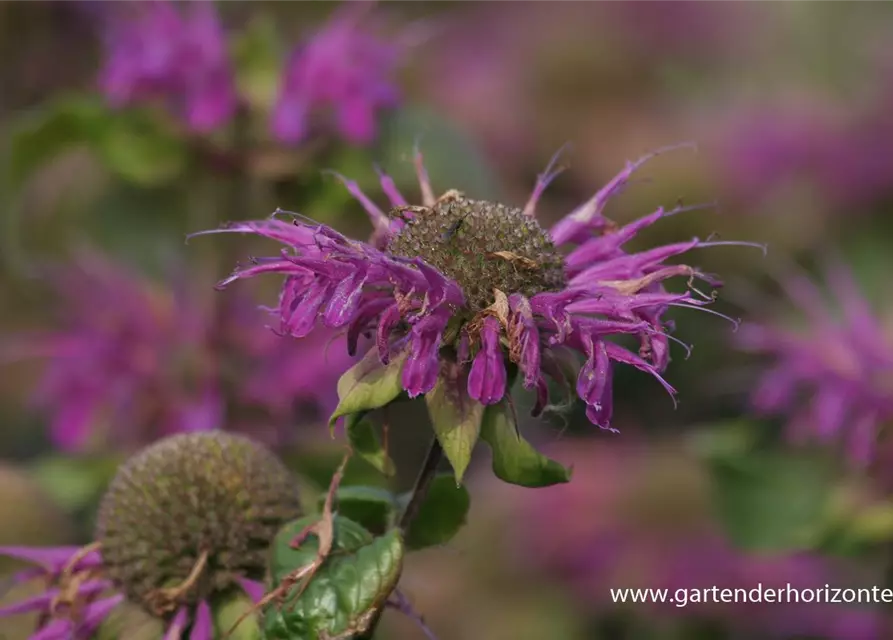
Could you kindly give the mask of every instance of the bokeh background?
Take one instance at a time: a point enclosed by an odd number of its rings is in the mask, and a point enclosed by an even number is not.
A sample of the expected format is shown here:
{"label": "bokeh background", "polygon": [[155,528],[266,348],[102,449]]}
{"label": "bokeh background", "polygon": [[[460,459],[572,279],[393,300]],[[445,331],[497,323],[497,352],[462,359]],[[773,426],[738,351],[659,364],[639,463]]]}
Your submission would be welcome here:
{"label": "bokeh background", "polygon": [[[548,160],[565,142],[564,172],[544,195],[541,213],[550,222],[590,196],[631,160],[664,145],[695,140],[699,151],[679,150],[652,159],[605,213],[621,224],[663,205],[716,203],[663,221],[633,240],[637,248],[700,237],[766,243],[769,253],[737,246],[702,249],[695,262],[727,283],[713,309],[743,322],[742,327],[705,313],[675,309],[676,337],[694,346],[689,358],[677,344],[666,377],[680,392],[677,408],[656,382],[640,372],[617,368],[614,435],[591,426],[581,410],[521,423],[526,437],[576,471],[571,484],[533,491],[498,483],[481,451],[466,478],[473,499],[468,525],[451,544],[411,556],[401,585],[441,640],[834,638],[848,640],[891,638],[890,604],[613,604],[609,588],[893,586],[893,501],[889,500],[891,450],[882,428],[893,416],[893,223],[893,7],[888,3],[583,2],[379,3],[352,24],[335,2],[222,2],[215,5],[224,31],[209,35],[159,20],[120,18],[140,3],[0,2],[0,309],[0,544],[62,544],[90,540],[93,508],[118,463],[139,446],[172,431],[219,427],[250,433],[274,446],[313,491],[324,485],[342,450],[324,426],[338,376],[347,364],[340,336],[315,334],[300,343],[273,334],[259,305],[276,303],[276,279],[214,291],[238,260],[271,253],[270,245],[237,235],[184,239],[188,233],[289,208],[363,239],[370,232],[367,216],[330,169],[351,178],[375,201],[385,203],[374,167],[382,167],[415,200],[411,154],[418,141],[437,192],[451,188],[521,206]],[[401,488],[410,485],[430,435],[423,413],[410,410],[395,417],[390,439]],[[377,638],[422,638],[414,624],[389,612]],[[14,619],[0,619],[0,638],[25,637]],[[377,481],[371,469],[355,463],[347,481]],[[812,301],[829,283],[839,286],[825,308]]]}

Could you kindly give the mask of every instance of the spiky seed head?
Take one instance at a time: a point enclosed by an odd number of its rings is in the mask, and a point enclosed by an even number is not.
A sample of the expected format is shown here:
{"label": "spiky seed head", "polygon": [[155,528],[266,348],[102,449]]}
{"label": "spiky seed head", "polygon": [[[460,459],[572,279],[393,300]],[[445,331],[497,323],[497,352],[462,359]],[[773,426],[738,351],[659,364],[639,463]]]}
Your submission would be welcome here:
{"label": "spiky seed head", "polygon": [[156,591],[184,584],[203,553],[208,553],[204,569],[180,599],[182,604],[194,604],[236,584],[237,577],[264,580],[268,546],[281,526],[301,514],[295,479],[273,452],[245,437],[217,431],[172,435],[138,452],[120,468],[100,503],[96,534],[108,575],[130,600],[151,608],[150,601]]}
{"label": "spiky seed head", "polygon": [[469,310],[477,313],[494,303],[493,289],[498,289],[508,295],[519,293],[529,296],[545,291],[561,290],[565,284],[563,260],[548,235],[532,217],[524,215],[522,210],[494,202],[467,199],[459,193],[442,198],[431,210],[418,212],[390,242],[387,248],[390,253],[405,257],[420,257],[462,286]]}

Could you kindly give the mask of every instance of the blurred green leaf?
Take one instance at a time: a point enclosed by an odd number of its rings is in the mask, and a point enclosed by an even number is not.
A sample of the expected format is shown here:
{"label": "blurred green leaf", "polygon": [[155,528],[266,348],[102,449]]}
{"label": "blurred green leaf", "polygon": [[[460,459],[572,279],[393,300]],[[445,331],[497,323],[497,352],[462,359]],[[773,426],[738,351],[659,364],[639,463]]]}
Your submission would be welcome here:
{"label": "blurred green leaf", "polygon": [[452,363],[444,363],[435,387],[424,396],[435,434],[446,456],[454,470],[456,483],[461,483],[479,437],[484,405],[470,397],[467,392],[467,374],[459,366]]}
{"label": "blurred green leaf", "polygon": [[392,359],[388,365],[382,365],[379,359],[377,348],[372,347],[364,358],[339,378],[337,385],[339,403],[328,422],[332,429],[338,418],[349,414],[363,412],[382,407],[395,400],[402,392],[401,374],[405,355]]}
{"label": "blurred green leaf", "polygon": [[497,477],[509,483],[527,487],[543,487],[571,481],[572,468],[568,468],[538,453],[518,432],[506,403],[504,402],[487,407],[483,419],[481,430],[481,438],[488,443],[492,450],[493,470]]}
{"label": "blurred green leaf", "polygon": [[181,135],[165,126],[165,122],[157,113],[146,110],[137,109],[110,113],[96,141],[97,149],[107,168],[125,180],[140,186],[158,186],[170,182],[185,170],[188,156],[186,141]]}
{"label": "blurred green leaf", "polygon": [[[337,513],[359,524],[369,531],[375,533],[383,533],[393,524],[394,516],[399,507],[396,497],[393,493],[382,488],[365,486],[349,486],[340,488],[337,492]],[[321,511],[326,497],[323,493],[319,496],[317,508]]]}
{"label": "blurred green leaf", "polygon": [[[381,138],[383,165],[400,184],[416,184],[412,162],[413,150],[418,140],[435,194],[440,194],[452,188],[468,193],[470,197],[482,199],[500,200],[499,182],[471,137],[434,111],[417,106],[408,106],[391,114],[385,121]],[[408,198],[412,203],[416,198]]]}
{"label": "blurred green leaf", "polygon": [[716,459],[708,465],[711,470],[716,507],[730,537],[735,544],[746,549],[773,550],[799,549],[809,546],[822,519],[833,482],[833,469],[825,460],[802,453],[768,452],[757,452],[747,455]]}
{"label": "blurred green leaf", "polygon": [[687,445],[694,454],[704,460],[722,459],[735,455],[741,455],[752,449],[757,441],[757,434],[752,422],[741,420],[734,420],[722,423],[712,423],[705,427],[697,429],[686,435]]}
{"label": "blurred green leaf", "polygon": [[94,640],[117,640],[124,638],[131,640],[162,640],[165,632],[165,626],[162,620],[152,615],[141,606],[125,601],[114,608],[93,636]]}
{"label": "blurred green leaf", "polygon": [[95,98],[65,97],[29,113],[14,127],[11,135],[8,168],[11,188],[18,189],[41,167],[66,150],[81,145],[87,146],[97,153],[109,171],[132,183],[142,186],[155,186],[166,183],[181,174],[185,168],[187,159],[187,147],[182,135],[170,128],[161,115],[151,111],[138,109],[110,110]]}
{"label": "blurred green leaf", "polygon": [[397,471],[391,458],[379,439],[371,422],[365,418],[366,412],[348,414],[345,420],[345,431],[352,450],[387,477],[393,476]]}
{"label": "blurred green leaf", "polygon": [[232,41],[231,51],[234,62],[237,88],[239,95],[246,99],[252,108],[264,113],[269,111],[272,107],[280,80],[283,54],[283,45],[278,26],[272,16],[266,13],[255,14],[246,27],[242,29]]}
{"label": "blurred green leaf", "polygon": [[[253,602],[241,591],[215,603],[212,610],[215,633],[213,637],[218,638],[226,638],[230,640],[262,640],[262,633],[257,615],[244,615],[253,609]],[[238,626],[234,626],[238,621]]]}
{"label": "blurred green leaf", "polygon": [[[397,584],[402,568],[404,545],[399,532],[395,529],[376,539],[359,524],[337,515],[334,519],[334,540],[333,551],[302,591],[296,586],[287,594],[281,606],[271,606],[265,615],[264,630],[268,638],[286,640],[297,638],[304,640],[346,640],[364,632]],[[287,574],[314,563],[318,549],[318,539],[312,534],[297,550],[291,547],[291,541],[309,526],[317,522],[319,517],[308,517],[289,523],[277,535],[272,547],[271,570],[272,583],[277,586]]]}
{"label": "blurred green leaf", "polygon": [[97,138],[102,127],[106,111],[100,102],[92,98],[76,97],[65,97],[29,112],[14,124],[10,135],[8,166],[11,189],[19,189],[39,169],[64,151],[79,145],[92,144]]}
{"label": "blurred green leaf", "polygon": [[[452,475],[438,475],[434,479],[427,495],[406,534],[406,547],[412,550],[448,543],[465,524],[470,505],[470,496],[465,486],[457,486]],[[401,508],[405,509],[411,497],[411,493],[406,493],[399,497]]]}
{"label": "blurred green leaf", "polygon": [[85,508],[98,499],[114,476],[121,461],[119,458],[113,456],[99,457],[73,457],[58,455],[44,458],[36,462],[31,469],[33,476],[48,494],[61,506],[67,510],[74,511]]}

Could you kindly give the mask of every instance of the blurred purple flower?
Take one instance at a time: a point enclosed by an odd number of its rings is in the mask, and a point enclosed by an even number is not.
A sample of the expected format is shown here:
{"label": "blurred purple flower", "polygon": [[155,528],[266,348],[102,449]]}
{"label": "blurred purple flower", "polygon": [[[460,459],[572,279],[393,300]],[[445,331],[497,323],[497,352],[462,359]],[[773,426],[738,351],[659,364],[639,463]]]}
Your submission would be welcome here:
{"label": "blurred purple flower", "polygon": [[722,179],[735,191],[749,198],[796,184],[806,184],[834,206],[846,205],[848,212],[857,206],[871,203],[891,193],[889,177],[893,169],[893,131],[884,112],[880,117],[862,114],[856,117],[822,107],[825,101],[814,97],[808,99],[734,109],[720,122],[714,147]]}
{"label": "blurred purple flower", "polygon": [[100,84],[111,104],[120,106],[155,100],[163,100],[195,131],[206,132],[220,127],[232,117],[237,107],[237,100],[232,69],[228,55],[228,44],[213,3],[207,0],[176,4],[167,0],[142,0],[128,3],[107,3],[99,13],[106,53],[105,64],[100,74]]}
{"label": "blurred purple flower", "polygon": [[[103,561],[96,544],[85,547],[0,547],[0,555],[32,563],[38,566],[18,572],[12,578],[13,585],[39,579],[48,586],[43,593],[0,609],[0,618],[29,613],[40,613],[40,622],[29,640],[64,640],[91,638],[117,607],[126,602],[125,595],[117,590],[111,580],[103,577]],[[211,608],[208,601],[202,599],[193,607],[181,605],[166,622],[165,638],[177,639],[183,637],[187,628],[191,628],[189,639],[194,640],[213,640],[214,636]],[[266,590],[262,583],[240,577],[235,580],[251,599],[257,602]]]}
{"label": "blurred purple flower", "polygon": [[[667,589],[671,597],[677,589],[764,589],[818,589],[851,586],[852,573],[846,567],[812,554],[749,553],[732,548],[712,520],[709,479],[700,464],[682,452],[664,447],[634,444],[608,451],[579,441],[561,447],[560,459],[576,459],[574,482],[519,497],[507,516],[530,526],[515,527],[517,554],[540,570],[547,570],[571,588],[590,615],[598,615],[622,605],[611,600],[610,589]],[[804,635],[841,640],[878,640],[883,637],[881,612],[859,607],[817,602],[739,602],[690,602],[685,607],[675,603],[637,603],[635,608],[650,607],[649,620],[659,616],[690,617],[723,621],[755,637],[787,638]],[[630,482],[616,483],[618,477],[631,478]]]}
{"label": "blurred purple flower", "polygon": [[773,320],[765,324],[748,323],[737,336],[740,349],[770,356],[774,362],[766,372],[752,393],[752,406],[762,414],[781,415],[789,417],[791,436],[799,440],[810,438],[843,443],[850,457],[859,463],[867,464],[874,455],[876,438],[881,426],[893,418],[893,336],[862,295],[849,270],[841,263],[827,269],[826,279],[837,304],[833,306],[820,288],[805,275],[794,273],[780,280],[785,292],[806,318],[799,324]]}
{"label": "blurred purple flower", "polygon": [[50,432],[53,443],[66,450],[86,449],[101,442],[132,449],[170,433],[236,426],[254,429],[258,424],[234,425],[239,408],[259,407],[280,429],[272,436],[280,440],[295,421],[322,418],[334,407],[336,378],[351,363],[343,348],[326,352],[332,333],[321,332],[300,346],[281,338],[260,323],[263,314],[245,296],[221,300],[221,307],[207,303],[179,278],[174,290],[167,290],[96,254],[82,254],[75,263],[53,274],[53,281],[61,299],[64,324],[58,331],[19,337],[6,347],[7,357],[42,357],[48,362],[33,402],[53,416]]}
{"label": "blurred purple flower", "polygon": [[271,123],[272,132],[280,140],[287,143],[297,143],[308,135],[311,114],[324,107],[334,110],[334,129],[348,141],[355,144],[365,144],[372,141],[376,133],[376,115],[379,110],[397,104],[399,93],[393,77],[404,53],[404,45],[395,39],[376,34],[377,25],[367,16],[372,3],[346,3],[330,20],[328,24],[292,52],[286,63]]}
{"label": "blurred purple flower", "polygon": [[[687,265],[668,265],[664,261],[694,249],[733,243],[691,240],[630,254],[621,248],[641,230],[680,210],[659,210],[619,228],[602,215],[607,201],[625,186],[634,171],[654,154],[631,163],[602,189],[546,232],[535,222],[535,210],[542,192],[557,173],[551,164],[541,176],[523,210],[465,198],[455,190],[435,198],[419,153],[416,163],[424,207],[408,207],[388,176],[382,175],[382,188],[402,216],[389,217],[361,192],[355,182],[340,177],[348,189],[367,209],[375,230],[369,243],[351,240],[327,226],[296,219],[291,223],[276,219],[232,223],[216,232],[254,233],[287,245],[280,256],[260,259],[239,268],[218,286],[268,272],[286,275],[278,309],[281,331],[301,339],[319,324],[334,329],[347,327],[349,348],[354,352],[358,335],[375,335],[381,364],[402,358],[402,386],[412,398],[432,390],[439,374],[441,349],[454,346],[461,365],[471,364],[466,393],[483,404],[498,404],[507,394],[506,359],[518,364],[525,387],[537,393],[536,414],[548,404],[547,375],[567,385],[559,360],[566,359],[566,346],[587,358],[575,385],[591,423],[610,430],[612,407],[612,361],[636,367],[657,379],[671,395],[676,392],[660,375],[669,361],[669,328],[662,315],[672,306],[701,309],[714,299],[691,286],[682,293],[667,293],[662,283],[674,277],[718,283]],[[637,336],[640,346],[637,354],[608,339],[623,335]],[[555,247],[574,246],[564,257]]]}

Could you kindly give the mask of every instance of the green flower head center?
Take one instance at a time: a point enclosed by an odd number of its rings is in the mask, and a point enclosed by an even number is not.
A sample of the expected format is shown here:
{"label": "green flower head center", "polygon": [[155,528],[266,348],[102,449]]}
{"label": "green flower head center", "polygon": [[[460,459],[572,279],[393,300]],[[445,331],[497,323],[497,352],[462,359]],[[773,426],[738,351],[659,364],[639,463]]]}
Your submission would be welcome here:
{"label": "green flower head center", "polygon": [[[461,286],[469,309],[476,314],[494,303],[494,288],[506,294],[520,293],[528,297],[541,292],[559,290],[565,285],[563,260],[548,235],[532,217],[526,215],[519,209],[493,202],[467,199],[457,192],[448,192],[431,208],[412,208],[414,216],[390,242],[387,248],[390,253],[405,257],[420,257]],[[400,208],[392,211],[391,215],[400,215]]]}
{"label": "green flower head center", "polygon": [[141,604],[155,614],[165,614],[182,604],[193,604],[235,586],[239,577],[262,581],[265,575],[267,547],[281,526],[301,514],[294,477],[272,452],[245,437],[211,431],[171,436],[152,445],[132,457],[118,471],[101,502],[96,533],[107,574],[131,601]]}

